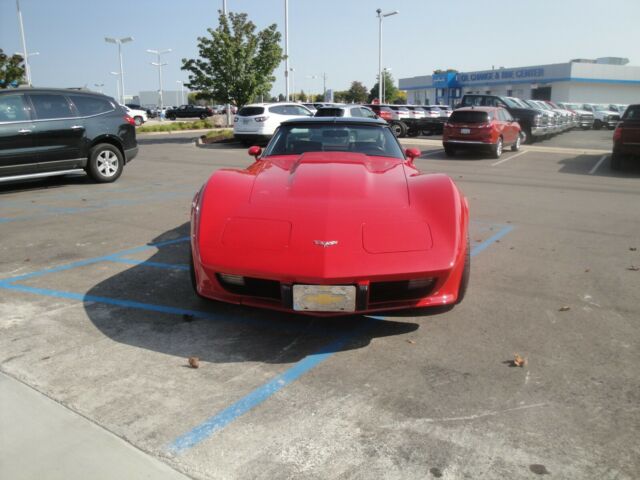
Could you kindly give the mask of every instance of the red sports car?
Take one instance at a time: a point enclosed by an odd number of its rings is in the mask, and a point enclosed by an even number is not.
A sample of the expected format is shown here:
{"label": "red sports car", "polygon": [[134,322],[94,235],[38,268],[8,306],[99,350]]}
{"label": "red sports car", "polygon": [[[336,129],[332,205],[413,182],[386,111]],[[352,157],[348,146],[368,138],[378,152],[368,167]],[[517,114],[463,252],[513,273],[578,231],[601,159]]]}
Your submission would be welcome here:
{"label": "red sports car", "polygon": [[385,122],[377,118],[302,118],[283,122],[265,149],[250,147],[249,152],[256,161],[246,169],[220,169],[212,175],[193,200],[191,217],[192,281],[197,295],[221,301],[316,315],[339,315],[432,306],[454,305],[462,300],[468,283],[470,264],[467,201],[450,178],[441,174],[421,174],[413,164],[420,153],[417,149],[403,150]]}

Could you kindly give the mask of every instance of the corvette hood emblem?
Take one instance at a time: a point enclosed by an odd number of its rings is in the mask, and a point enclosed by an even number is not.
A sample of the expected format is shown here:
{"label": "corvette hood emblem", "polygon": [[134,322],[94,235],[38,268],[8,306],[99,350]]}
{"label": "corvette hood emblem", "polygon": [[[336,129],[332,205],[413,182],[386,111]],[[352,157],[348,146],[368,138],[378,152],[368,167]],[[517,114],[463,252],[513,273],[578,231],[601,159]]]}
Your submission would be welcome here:
{"label": "corvette hood emblem", "polygon": [[321,246],[325,248],[332,246],[334,246],[338,244],[338,241],[336,240],[325,241],[319,240],[314,240],[314,244],[318,246]]}

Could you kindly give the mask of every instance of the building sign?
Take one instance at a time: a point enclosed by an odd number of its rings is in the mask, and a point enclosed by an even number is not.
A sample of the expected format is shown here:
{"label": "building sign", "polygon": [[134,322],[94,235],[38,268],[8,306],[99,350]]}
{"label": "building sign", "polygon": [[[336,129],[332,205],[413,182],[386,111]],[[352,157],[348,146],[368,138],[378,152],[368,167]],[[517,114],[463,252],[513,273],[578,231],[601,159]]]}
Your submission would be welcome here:
{"label": "building sign", "polygon": [[[471,73],[462,73],[457,75],[457,81],[461,83],[476,82],[498,81],[505,80],[522,80],[536,78],[540,78],[544,76],[544,68],[527,68],[523,69],[502,69],[485,72]],[[435,83],[435,74],[434,76],[434,85]]]}

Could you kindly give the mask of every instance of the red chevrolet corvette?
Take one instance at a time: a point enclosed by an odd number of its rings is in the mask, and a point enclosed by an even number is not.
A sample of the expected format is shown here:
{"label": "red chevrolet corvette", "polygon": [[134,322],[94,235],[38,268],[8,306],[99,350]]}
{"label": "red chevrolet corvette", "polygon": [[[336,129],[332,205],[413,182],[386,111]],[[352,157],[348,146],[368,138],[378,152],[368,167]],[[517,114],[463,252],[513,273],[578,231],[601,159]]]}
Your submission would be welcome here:
{"label": "red chevrolet corvette", "polygon": [[462,300],[468,283],[470,264],[467,201],[450,178],[441,174],[422,174],[412,163],[421,152],[415,148],[403,151],[385,121],[361,118],[324,118],[293,119],[282,123],[264,151],[252,146],[248,153],[257,159],[248,169],[220,169],[213,174],[194,198],[191,213],[192,281],[197,295],[221,301],[316,315],[337,315],[455,304]]}

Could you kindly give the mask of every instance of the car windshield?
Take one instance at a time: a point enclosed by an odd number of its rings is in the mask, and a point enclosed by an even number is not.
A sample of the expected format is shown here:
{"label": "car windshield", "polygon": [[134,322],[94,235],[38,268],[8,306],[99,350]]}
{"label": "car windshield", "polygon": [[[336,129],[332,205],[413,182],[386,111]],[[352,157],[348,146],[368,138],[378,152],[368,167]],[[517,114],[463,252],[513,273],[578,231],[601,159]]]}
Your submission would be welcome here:
{"label": "car windshield", "polygon": [[593,107],[595,111],[608,111],[609,109],[610,108],[606,105],[594,105],[594,107]]}
{"label": "car windshield", "polygon": [[398,142],[389,128],[379,125],[370,125],[319,123],[321,124],[289,125],[282,125],[269,143],[265,151],[265,156],[278,155],[297,155],[308,152],[343,152],[360,153],[371,156],[382,156],[403,159],[403,154]]}
{"label": "car windshield", "polygon": [[507,105],[508,106],[512,108],[521,108],[521,104],[520,106],[514,99],[507,97],[502,98]]}

